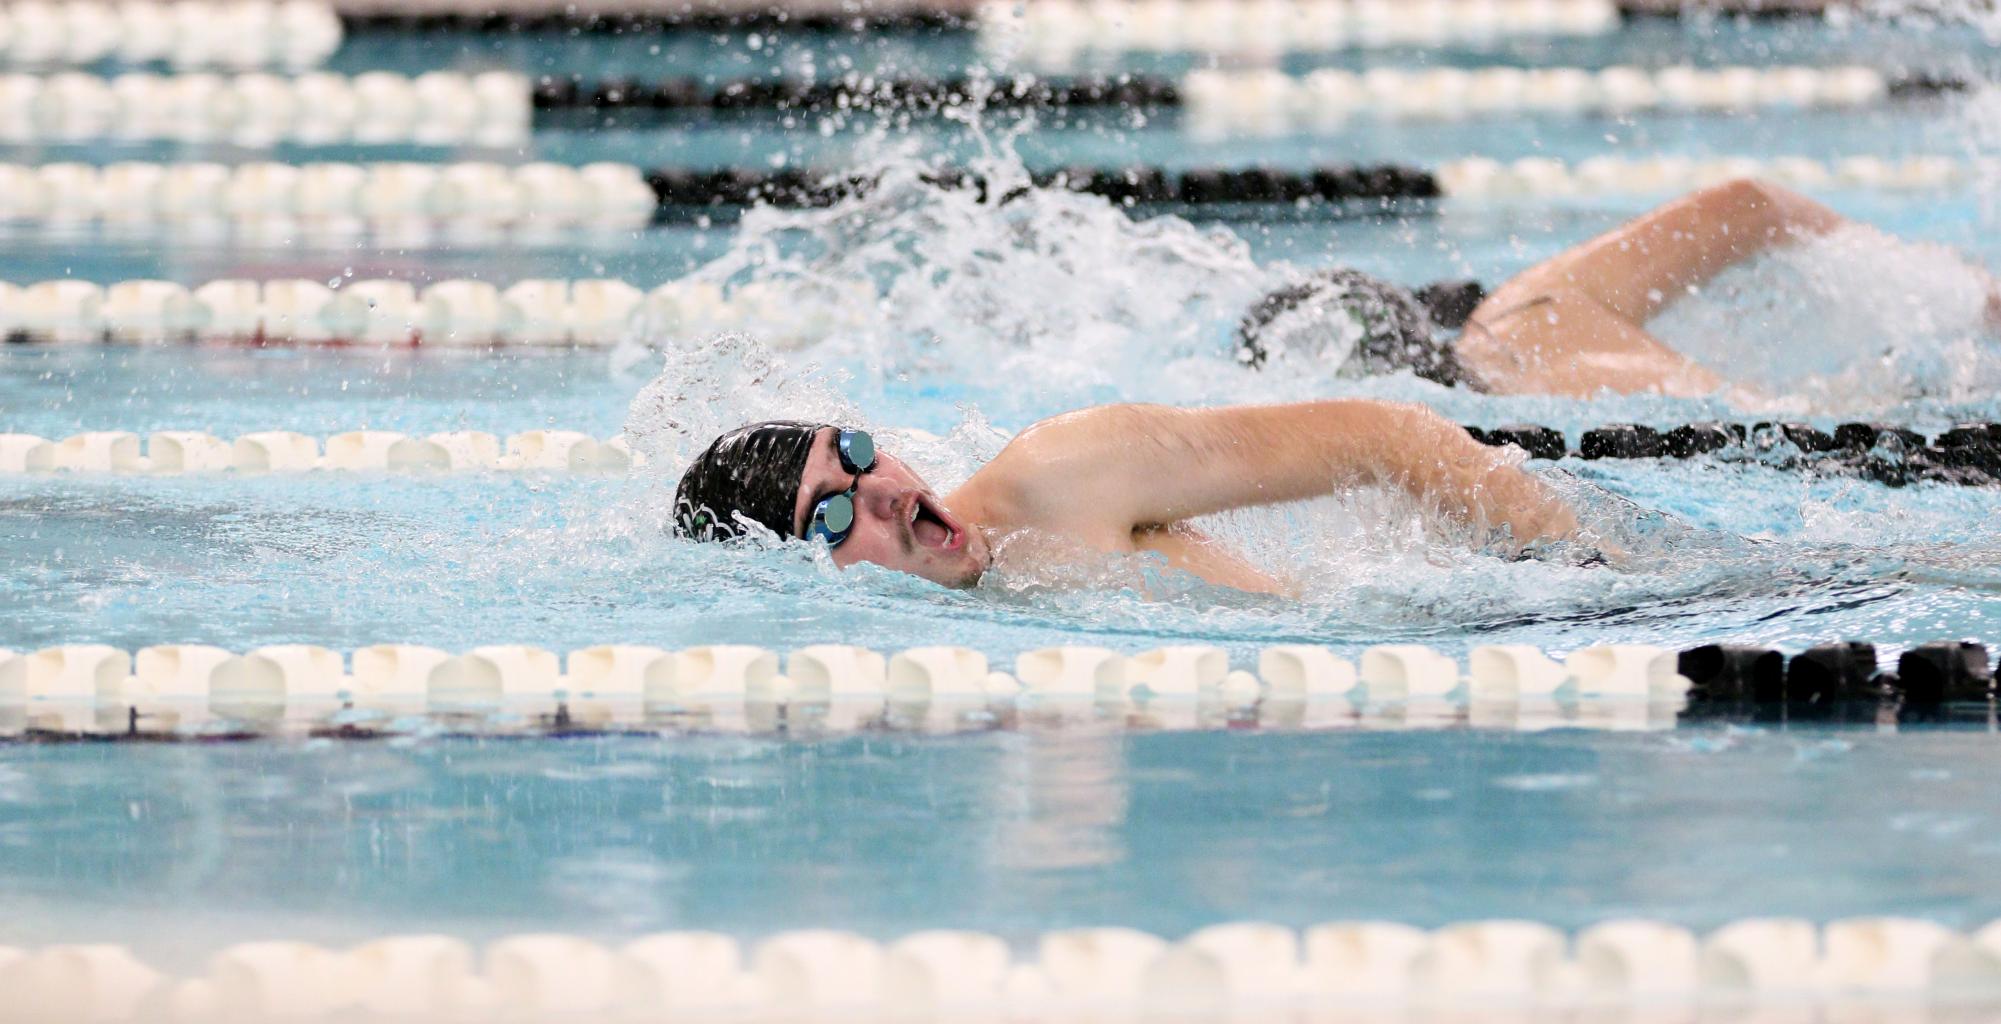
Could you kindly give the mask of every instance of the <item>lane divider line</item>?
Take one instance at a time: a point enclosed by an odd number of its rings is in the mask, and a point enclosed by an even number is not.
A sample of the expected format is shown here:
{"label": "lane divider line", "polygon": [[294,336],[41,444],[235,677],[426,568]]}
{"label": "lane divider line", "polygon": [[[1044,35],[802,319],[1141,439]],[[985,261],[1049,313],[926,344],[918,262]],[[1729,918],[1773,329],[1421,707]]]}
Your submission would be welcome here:
{"label": "lane divider line", "polygon": [[[1085,75],[1056,78],[1033,76],[902,78],[850,74],[834,80],[756,79],[717,82],[689,76],[650,81],[629,77],[593,79],[581,74],[540,76],[534,81],[533,106],[539,115],[566,112],[614,113],[842,112],[871,109],[926,109],[978,105],[984,109],[1186,109],[1202,124],[1243,116],[1288,124],[1337,126],[1352,115],[1442,119],[1524,113],[1625,114],[1649,111],[1741,111],[1755,109],[1861,108],[1891,99],[1965,91],[1969,82],[1945,75],[1889,75],[1865,66],[1523,68],[1505,65],[1461,68],[1375,68],[1360,73],[1331,68],[1293,76],[1277,70],[1198,70],[1178,79],[1145,74]],[[600,118],[599,127],[644,126],[645,119]]]}
{"label": "lane divider line", "polygon": [[0,63],[37,66],[86,65],[107,61],[131,64],[165,63],[178,67],[309,67],[321,64],[341,45],[343,26],[331,5],[313,0],[176,0],[119,0],[115,3],[92,0],[15,0],[0,7]]}
{"label": "lane divider line", "polygon": [[451,431],[416,437],[393,431],[359,430],[318,438],[290,431],[274,430],[248,433],[229,441],[201,431],[153,431],[143,439],[136,433],[120,431],[86,432],[55,441],[20,433],[0,433],[0,474],[77,473],[157,476],[220,473],[251,474],[338,471],[411,473],[534,472],[608,473],[625,471],[645,462],[621,437],[602,440],[574,431],[532,430],[509,435],[504,442],[496,435],[477,431]]}
{"label": "lane divider line", "polygon": [[481,731],[483,716],[505,715],[520,728],[543,732],[724,723],[735,729],[888,727],[956,731],[994,727],[993,708],[1070,710],[1089,717],[1123,708],[1158,713],[1131,723],[1140,728],[1213,728],[1239,721],[1273,727],[1396,727],[1455,723],[1512,728],[1569,724],[1610,728],[1672,728],[1678,720],[1912,722],[1993,720],[1996,672],[1984,645],[1945,640],[1911,647],[1886,671],[1870,643],[1825,644],[1792,657],[1764,648],[1712,644],[1679,651],[1648,645],[1599,645],[1558,658],[1525,644],[1475,646],[1465,663],[1420,644],[1367,647],[1354,662],[1322,646],[1293,644],[1264,647],[1253,671],[1233,668],[1221,647],[1172,644],[1131,655],[1087,645],[1025,651],[1005,673],[973,648],[931,645],[886,655],[860,646],[813,645],[784,654],[756,646],[712,645],[675,650],[616,643],[557,653],[529,644],[484,645],[459,654],[416,644],[381,644],[343,653],[314,645],[276,645],[239,653],[208,645],[159,645],[132,652],[99,644],[72,644],[19,653],[0,650],[0,737],[54,740],[110,736],[192,739],[240,727],[246,737],[288,728],[339,737],[409,729],[409,716],[459,716],[464,729]]}
{"label": "lane divider line", "polygon": [[[234,471],[374,470],[414,472],[555,469],[601,472],[639,465],[621,438],[599,441],[577,431],[533,430],[508,436],[504,445],[495,434],[462,430],[414,438],[393,431],[357,430],[319,439],[283,430],[253,432],[231,441],[193,430],[153,431],[142,440],[138,433],[103,429],[52,440],[27,433],[0,433],[0,473],[80,472],[141,475]],[[1703,422],[1662,430],[1634,424],[1619,424],[1582,431],[1577,450],[1568,449],[1562,432],[1541,426],[1464,427],[1475,439],[1494,446],[1512,446],[1537,459],[1696,459],[1754,463],[1760,467],[1854,473],[1896,486],[1924,481],[1979,486],[2001,483],[2001,423],[1964,423],[1931,437],[1901,426],[1845,422],[1831,433],[1797,422],[1723,423]]]}
{"label": "lane divider line", "polygon": [[459,33],[635,35],[674,32],[720,32],[739,31],[819,33],[953,32],[970,28],[970,19],[950,3],[941,5],[920,0],[885,0],[857,7],[832,0],[796,0],[778,7],[761,0],[707,0],[699,4],[628,0],[615,6],[511,0],[505,3],[412,3],[407,0],[344,0],[340,16],[349,33],[396,33],[429,35]]}
{"label": "lane divider line", "polygon": [[479,952],[459,939],[438,935],[385,936],[344,950],[278,939],[229,946],[187,977],[162,972],[124,946],[105,944],[0,950],[0,976],[21,1019],[201,1021],[257,1018],[361,1020],[491,1016],[684,1015],[750,1021],[790,1021],[832,1013],[857,1019],[899,1019],[943,1013],[1037,1019],[1211,1012],[1284,1013],[1337,1009],[1490,1012],[1493,1005],[1624,1009],[1721,1001],[1746,1008],[1867,1008],[1888,997],[1913,999],[1904,1012],[1963,1012],[2001,999],[2001,921],[1968,933],[1913,917],[1850,917],[1819,925],[1803,919],[1746,917],[1702,934],[1663,920],[1608,920],[1572,933],[1529,920],[1471,920],[1427,930],[1397,923],[1334,921],[1298,930],[1267,922],[1241,921],[1207,926],[1175,941],[1128,928],[1094,927],[1045,932],[1019,951],[1001,936],[972,931],[925,930],[884,944],[856,933],[822,929],[779,932],[747,946],[724,934],[690,931],[649,934],[615,948],[575,934],[537,933],[495,938]]}
{"label": "lane divider line", "polygon": [[[1181,81],[1181,93],[1196,130],[1272,131],[1292,127],[1334,129],[1360,114],[1396,120],[1450,120],[1520,114],[1625,115],[1646,112],[1742,112],[1754,110],[1858,109],[1881,103],[1893,95],[1893,82],[1880,72],[1861,66],[1818,68],[1800,66],[1648,69],[1623,66],[1594,71],[1579,68],[1373,69],[1359,73],[1329,68],[1294,77],[1275,71],[1195,71]],[[1911,95],[1916,86],[1905,85],[1901,95]]]}
{"label": "lane divider line", "polygon": [[[981,21],[956,3],[878,2],[858,8],[822,0],[797,0],[778,9],[752,0],[718,0],[698,5],[639,2],[608,9],[565,3],[512,0],[506,6],[390,3],[385,0],[345,0],[340,17],[350,33],[544,33],[628,35],[665,32],[946,33],[979,28]],[[1166,25],[1167,41],[1133,49],[1185,49],[1195,52],[1259,52],[1271,49],[1270,42],[1218,51],[1220,40],[1201,31],[1216,26],[1216,20],[1243,17],[1249,24],[1271,24],[1277,18],[1337,19],[1342,30],[1354,25],[1356,38],[1338,37],[1342,46],[1394,45],[1406,36],[1423,45],[1450,42],[1484,43],[1501,34],[1548,34],[1566,19],[1580,24],[1603,19],[1603,14],[1580,4],[1576,11],[1520,0],[1444,0],[1442,13],[1422,9],[1422,4],[1372,4],[1365,0],[1299,0],[1303,11],[1217,11],[1191,1],[1156,0],[1150,5],[1131,3],[1093,5],[1092,17],[1123,22],[1136,15],[1120,8],[1142,8],[1136,17],[1153,25],[1150,38],[1161,39],[1161,22],[1197,21],[1196,26]],[[1763,20],[1820,18],[1839,5],[1817,2],[1773,3],[1768,0],[1615,0],[1615,13],[1625,19],[1727,16]],[[1448,30],[1437,25],[1441,17],[1459,20],[1468,27]],[[990,13],[997,21],[1013,15],[996,3]],[[1184,27],[1190,39],[1180,42]]]}
{"label": "lane divider line", "polygon": [[1711,459],[1749,462],[1773,468],[1794,468],[1855,474],[1897,487],[1925,481],[1976,486],[2001,484],[2001,424],[1973,422],[1960,424],[1930,437],[1907,427],[1877,423],[1841,423],[1830,432],[1800,422],[1758,422],[1750,424],[1708,421],[1661,429],[1639,424],[1613,424],[1581,431],[1573,451],[1562,432],[1545,426],[1513,424],[1490,428],[1465,427],[1475,438],[1493,446],[1513,445],[1534,458],[1559,459],[1572,455],[1585,459]]}
{"label": "lane divider line", "polygon": [[[248,233],[348,237],[367,228],[394,230],[403,225],[459,225],[536,230],[575,227],[636,231],[652,223],[696,221],[757,204],[788,208],[823,207],[875,188],[876,179],[859,175],[823,175],[802,168],[697,170],[597,163],[579,167],[543,162],[510,166],[487,162],[246,164],[122,162],[99,167],[78,163],[0,164],[0,219],[67,227],[95,221],[124,230],[211,234],[224,225]],[[1344,208],[1355,203],[1377,212],[1394,212],[1397,202],[1440,199],[1476,203],[1675,194],[1740,178],[1762,178],[1797,188],[1937,192],[1978,180],[1985,166],[1952,157],[1923,155],[1894,160],[1862,155],[1828,162],[1802,157],[1645,158],[1591,157],[1574,164],[1530,156],[1508,162],[1478,156],[1448,161],[1433,170],[1413,166],[1332,164],[1301,169],[1201,167],[1177,170],[1152,166],[1047,168],[1032,175],[1034,185],[1096,194],[1126,207],[1199,207],[1241,205]],[[943,167],[924,176],[938,187],[988,189],[990,183],[958,169]]]}
{"label": "lane divider line", "polygon": [[537,227],[587,226],[622,229],[642,228],[653,218],[659,199],[639,167],[614,162],[575,166],[545,162],[508,165],[485,162],[426,163],[254,162],[241,164],[120,162],[101,166],[64,162],[31,166],[0,163],[0,217],[15,221],[71,225],[92,220],[127,228],[156,224],[168,230],[211,232],[218,223],[293,228],[332,234],[360,230],[362,225],[410,222],[467,223]]}
{"label": "lane divider line", "polygon": [[1086,53],[1187,53],[1269,57],[1292,53],[1484,43],[1507,37],[1587,37],[1608,34],[1621,25],[1619,8],[1609,0],[1185,0],[1031,0],[1022,4],[991,0],[977,7],[977,29],[982,48],[995,55],[1015,55],[1032,65],[1068,67]]}
{"label": "lane divider line", "polygon": [[398,280],[350,280],[335,288],[314,279],[214,280],[191,288],[166,281],[132,280],[103,285],[67,279],[17,286],[0,281],[0,338],[15,344],[169,343],[215,341],[261,344],[351,344],[481,349],[497,346],[609,348],[643,327],[648,334],[704,338],[724,331],[754,329],[765,341],[791,347],[871,322],[876,312],[877,290],[867,282],[747,282],[728,289],[700,281],[676,280],[645,291],[618,279],[528,279],[503,287],[482,280],[450,279],[418,286]]}
{"label": "lane divider line", "polygon": [[411,76],[385,71],[371,71],[352,76],[318,71],[298,75],[130,72],[107,78],[79,72],[40,75],[16,73],[0,74],[0,141],[15,143],[115,139],[197,142],[227,141],[242,145],[269,146],[280,142],[510,146],[526,141],[532,128],[532,89],[526,76],[505,70],[470,74],[438,70]]}

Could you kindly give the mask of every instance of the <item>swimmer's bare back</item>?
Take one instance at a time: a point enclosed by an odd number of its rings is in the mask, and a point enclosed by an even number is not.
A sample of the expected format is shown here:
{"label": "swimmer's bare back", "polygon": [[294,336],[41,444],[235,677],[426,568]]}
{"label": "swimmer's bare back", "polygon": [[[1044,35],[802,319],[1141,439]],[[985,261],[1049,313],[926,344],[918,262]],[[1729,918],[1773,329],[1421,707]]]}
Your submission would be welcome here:
{"label": "swimmer's bare back", "polygon": [[1532,268],[1505,283],[1476,308],[1455,348],[1459,358],[1488,391],[1585,397],[1603,390],[1689,397],[1712,394],[1729,385],[1725,377],[1671,349],[1644,328],[1648,319],[1729,267],[1774,247],[1829,233],[1849,222],[1829,208],[1779,186],[1742,178],[1682,197]]}

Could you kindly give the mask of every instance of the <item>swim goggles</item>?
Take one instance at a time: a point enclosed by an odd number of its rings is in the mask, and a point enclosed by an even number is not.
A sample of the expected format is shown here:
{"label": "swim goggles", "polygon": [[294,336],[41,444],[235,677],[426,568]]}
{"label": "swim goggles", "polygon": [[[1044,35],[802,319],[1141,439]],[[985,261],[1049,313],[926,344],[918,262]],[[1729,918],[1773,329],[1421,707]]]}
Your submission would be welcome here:
{"label": "swim goggles", "polygon": [[866,432],[858,430],[841,430],[837,437],[837,451],[843,469],[857,478],[846,491],[826,497],[817,502],[811,511],[804,535],[807,540],[822,539],[831,547],[837,547],[847,539],[855,521],[854,496],[859,484],[859,476],[873,469],[877,460],[872,437]]}

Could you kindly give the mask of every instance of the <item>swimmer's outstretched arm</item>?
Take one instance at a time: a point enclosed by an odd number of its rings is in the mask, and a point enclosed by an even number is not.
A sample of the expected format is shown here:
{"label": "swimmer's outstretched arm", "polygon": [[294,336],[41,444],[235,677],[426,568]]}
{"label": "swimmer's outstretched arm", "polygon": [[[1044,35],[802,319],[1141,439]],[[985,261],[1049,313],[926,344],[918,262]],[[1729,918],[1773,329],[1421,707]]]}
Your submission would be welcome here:
{"label": "swimmer's outstretched arm", "polygon": [[[1638,324],[1733,265],[1773,247],[1829,233],[1851,222],[1826,206],[1780,185],[1753,179],[1738,179],[1690,193],[1559,255],[1513,278],[1495,292],[1544,293],[1574,288],[1617,315]],[[1490,301],[1496,310],[1508,303]]]}
{"label": "swimmer's outstretched arm", "polygon": [[1366,400],[1327,400],[1292,404],[1199,409],[1138,405],[1103,406],[1046,420],[1025,431],[994,462],[1021,468],[1007,475],[1022,482],[1013,495],[1025,515],[1101,541],[1223,510],[1324,496],[1356,483],[1394,485],[1478,526],[1508,529],[1516,543],[1573,538],[1579,529],[1574,512],[1544,484],[1511,463],[1500,450],[1476,442],[1460,427],[1423,406]]}
{"label": "swimmer's outstretched arm", "polygon": [[1827,233],[1849,223],[1833,210],[1778,185],[1742,178],[1691,193],[1540,264],[1506,282],[1476,308],[1456,349],[1461,361],[1490,390],[1502,393],[1545,393],[1586,396],[1605,388],[1620,393],[1651,392],[1688,396],[1708,395],[1729,385],[1724,376],[1685,357],[1646,331],[1646,320],[1734,264],[1779,245]]}

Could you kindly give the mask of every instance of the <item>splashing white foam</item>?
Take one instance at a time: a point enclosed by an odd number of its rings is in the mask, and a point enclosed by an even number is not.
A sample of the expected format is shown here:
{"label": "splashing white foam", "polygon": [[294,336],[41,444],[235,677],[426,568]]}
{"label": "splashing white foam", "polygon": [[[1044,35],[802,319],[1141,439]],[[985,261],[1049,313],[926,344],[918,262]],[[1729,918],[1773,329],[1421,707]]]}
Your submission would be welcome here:
{"label": "splashing white foam", "polygon": [[1672,304],[1648,326],[1664,340],[1687,355],[1776,396],[1787,396],[1820,410],[1870,410],[1921,397],[1960,401],[1992,393],[2001,383],[2001,348],[1985,318],[1991,275],[1944,246],[1899,240],[1871,227],[1855,225],[1800,244],[1779,249],[1724,271],[1694,295]]}
{"label": "splashing white foam", "polygon": [[[1201,229],[1173,215],[1137,220],[1105,199],[1062,189],[1036,189],[1004,140],[968,163],[985,188],[943,187],[930,180],[930,168],[901,145],[866,163],[860,173],[876,180],[874,188],[821,210],[752,209],[740,223],[727,252],[689,275],[688,284],[718,287],[757,310],[746,329],[774,348],[789,348],[849,372],[844,391],[865,403],[906,379],[937,378],[1008,387],[981,394],[988,415],[1019,420],[1115,397],[1194,402],[1308,395],[1312,384],[1244,371],[1234,356],[1230,331],[1253,300],[1296,275],[1289,266],[1259,266],[1243,240],[1223,229]],[[633,363],[635,347],[663,351],[671,362],[687,358],[704,340],[649,332],[643,328],[616,358]],[[794,328],[803,322],[824,326],[802,338]]]}

